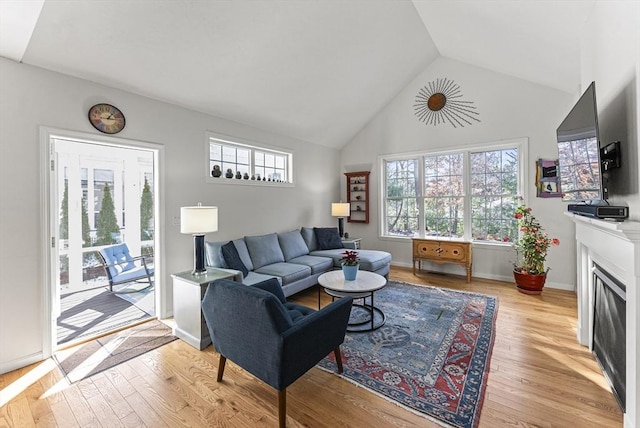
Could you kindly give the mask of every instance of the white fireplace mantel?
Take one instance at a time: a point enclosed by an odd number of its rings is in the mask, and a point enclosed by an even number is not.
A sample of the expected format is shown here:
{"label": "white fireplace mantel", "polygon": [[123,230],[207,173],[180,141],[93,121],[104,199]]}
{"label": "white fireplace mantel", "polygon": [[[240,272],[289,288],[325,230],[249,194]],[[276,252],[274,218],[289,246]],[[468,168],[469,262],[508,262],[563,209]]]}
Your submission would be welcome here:
{"label": "white fireplace mantel", "polygon": [[640,383],[637,379],[640,373],[640,222],[634,221],[616,222],[596,219],[577,215],[570,213],[564,213],[574,221],[576,230],[578,320],[578,342],[592,349],[593,335],[594,283],[591,267],[596,263],[626,286],[626,411],[624,417],[624,428],[640,428],[640,414],[638,410],[640,399]]}

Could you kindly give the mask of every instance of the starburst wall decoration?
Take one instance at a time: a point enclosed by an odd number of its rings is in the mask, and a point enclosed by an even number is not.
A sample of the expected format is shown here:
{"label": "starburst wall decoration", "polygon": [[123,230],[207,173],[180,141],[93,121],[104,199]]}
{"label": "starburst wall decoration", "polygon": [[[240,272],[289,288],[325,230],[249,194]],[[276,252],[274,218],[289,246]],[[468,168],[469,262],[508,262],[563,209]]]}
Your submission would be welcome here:
{"label": "starburst wall decoration", "polygon": [[471,101],[464,101],[460,99],[462,96],[459,85],[453,81],[445,78],[441,78],[429,83],[421,89],[416,96],[414,107],[415,113],[419,120],[431,125],[435,126],[440,124],[449,123],[455,128],[473,124],[472,120],[477,122],[481,122],[477,117],[479,114]]}

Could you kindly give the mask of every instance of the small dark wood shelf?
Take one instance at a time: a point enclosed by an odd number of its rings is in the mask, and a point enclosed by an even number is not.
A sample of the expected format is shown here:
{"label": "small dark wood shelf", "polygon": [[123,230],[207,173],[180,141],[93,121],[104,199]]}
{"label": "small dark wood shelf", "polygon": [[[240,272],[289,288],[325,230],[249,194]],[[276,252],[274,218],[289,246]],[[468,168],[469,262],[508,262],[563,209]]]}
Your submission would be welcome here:
{"label": "small dark wood shelf", "polygon": [[[355,172],[345,173],[347,190],[347,200],[351,206],[348,222],[369,224],[369,208],[368,204],[369,194],[369,179],[370,171],[363,171],[361,172]],[[358,195],[362,199],[356,199]],[[356,208],[358,207],[362,208],[359,210]]]}

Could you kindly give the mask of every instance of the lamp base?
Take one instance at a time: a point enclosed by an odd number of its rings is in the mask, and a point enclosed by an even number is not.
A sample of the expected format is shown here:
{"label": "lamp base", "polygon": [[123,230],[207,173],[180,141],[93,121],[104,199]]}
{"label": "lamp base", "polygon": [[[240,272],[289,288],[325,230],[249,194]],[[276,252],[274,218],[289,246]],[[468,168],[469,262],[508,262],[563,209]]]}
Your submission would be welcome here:
{"label": "lamp base", "polygon": [[205,275],[207,272],[205,264],[205,258],[204,235],[193,235],[194,239],[194,268],[191,275]]}
{"label": "lamp base", "polygon": [[343,217],[339,217],[338,220],[338,229],[340,238],[343,238],[344,236],[344,219]]}

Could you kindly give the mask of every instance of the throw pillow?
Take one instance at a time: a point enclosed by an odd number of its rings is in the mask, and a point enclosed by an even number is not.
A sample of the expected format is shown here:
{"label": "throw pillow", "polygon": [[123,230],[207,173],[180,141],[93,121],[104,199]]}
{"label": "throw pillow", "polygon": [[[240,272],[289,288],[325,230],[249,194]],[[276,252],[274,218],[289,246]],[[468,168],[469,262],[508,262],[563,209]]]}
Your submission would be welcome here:
{"label": "throw pillow", "polygon": [[205,262],[206,266],[217,268],[227,268],[222,252],[222,246],[225,245],[225,242],[213,242],[205,241]]}
{"label": "throw pillow", "polygon": [[276,233],[259,236],[247,236],[243,239],[248,249],[254,269],[255,270],[267,265],[285,261]]}
{"label": "throw pillow", "polygon": [[311,252],[317,250],[317,241],[315,235],[314,229],[311,227],[302,227],[300,231],[304,241],[308,248],[310,253]]}
{"label": "throw pillow", "polygon": [[241,259],[234,243],[231,241],[221,247],[224,260],[229,268],[241,271],[244,277],[248,276],[249,271]]}
{"label": "throw pillow", "polygon": [[286,261],[308,254],[309,250],[299,230],[294,230],[292,231],[278,234],[278,238],[284,257]]}
{"label": "throw pillow", "polygon": [[314,228],[314,232],[316,237],[319,250],[324,250],[337,249],[344,248],[337,228]]}

